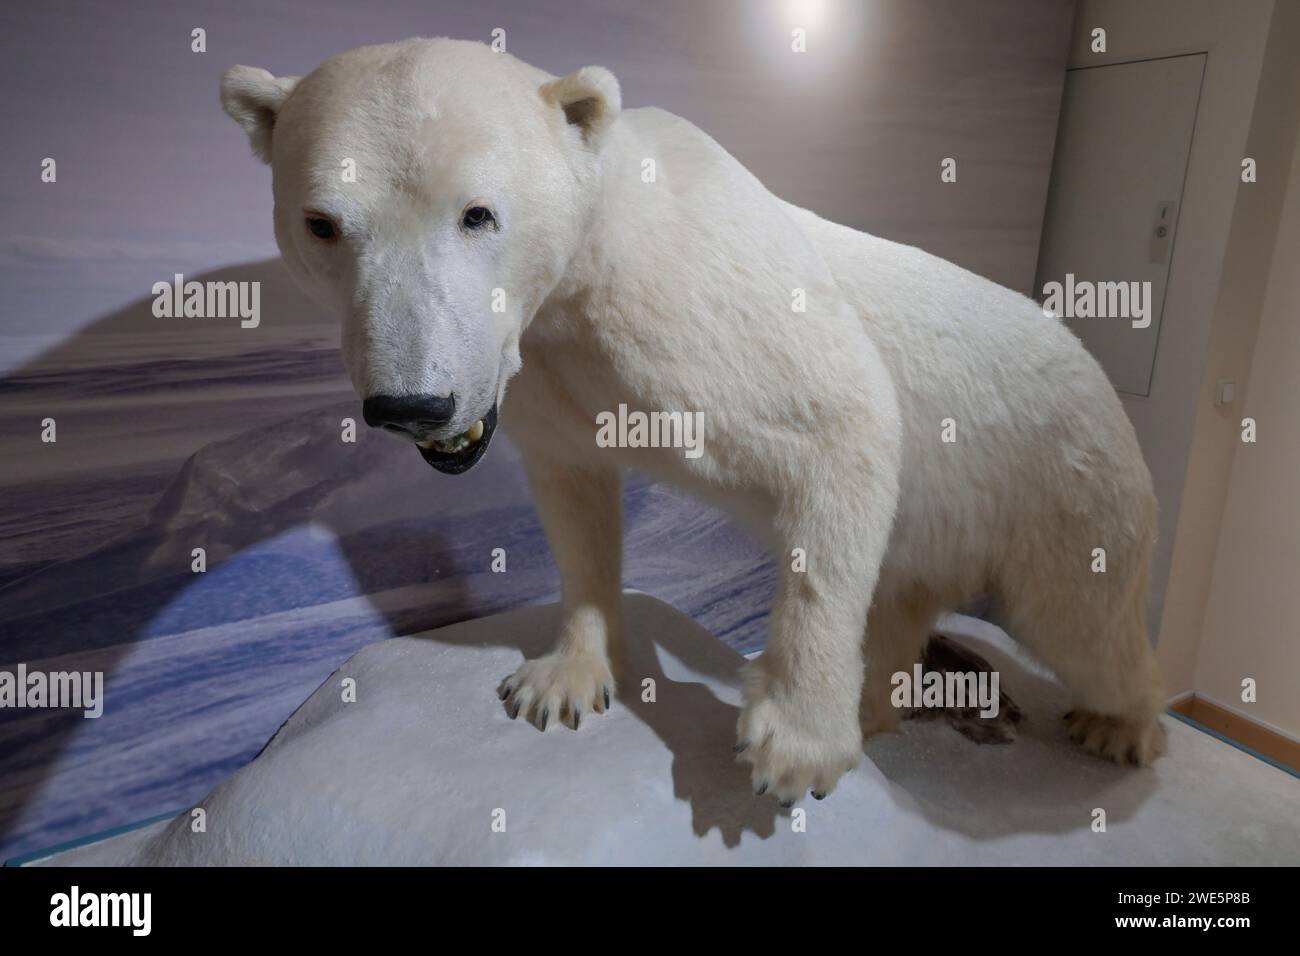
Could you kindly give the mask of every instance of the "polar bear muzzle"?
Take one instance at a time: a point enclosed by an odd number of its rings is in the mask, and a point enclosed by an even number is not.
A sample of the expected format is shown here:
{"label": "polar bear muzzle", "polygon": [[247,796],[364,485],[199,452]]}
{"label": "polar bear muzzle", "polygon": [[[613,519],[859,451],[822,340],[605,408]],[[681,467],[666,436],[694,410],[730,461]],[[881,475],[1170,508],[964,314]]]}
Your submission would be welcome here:
{"label": "polar bear muzzle", "polygon": [[373,395],[363,401],[363,418],[367,425],[387,431],[414,442],[424,459],[436,470],[449,474],[460,474],[472,468],[486,451],[497,423],[497,409],[495,404],[484,417],[475,421],[463,432],[443,438],[435,438],[431,436],[451,422],[456,410],[456,396],[418,395],[403,396]]}
{"label": "polar bear muzzle", "polygon": [[497,424],[497,408],[495,404],[484,417],[476,422],[465,432],[446,440],[420,441],[416,443],[422,457],[434,469],[446,474],[456,475],[466,472],[480,460],[486,451]]}

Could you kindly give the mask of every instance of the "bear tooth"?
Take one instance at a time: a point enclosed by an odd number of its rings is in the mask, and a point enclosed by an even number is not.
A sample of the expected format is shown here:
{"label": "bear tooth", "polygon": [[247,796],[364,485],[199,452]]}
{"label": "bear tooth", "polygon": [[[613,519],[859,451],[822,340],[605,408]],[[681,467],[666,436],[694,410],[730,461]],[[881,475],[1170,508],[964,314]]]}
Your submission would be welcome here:
{"label": "bear tooth", "polygon": [[482,420],[477,420],[465,434],[465,438],[471,443],[476,442],[483,436],[484,430],[484,424]]}
{"label": "bear tooth", "polygon": [[417,440],[416,444],[421,448],[428,450],[433,448],[435,444],[434,440],[428,439],[430,440]]}

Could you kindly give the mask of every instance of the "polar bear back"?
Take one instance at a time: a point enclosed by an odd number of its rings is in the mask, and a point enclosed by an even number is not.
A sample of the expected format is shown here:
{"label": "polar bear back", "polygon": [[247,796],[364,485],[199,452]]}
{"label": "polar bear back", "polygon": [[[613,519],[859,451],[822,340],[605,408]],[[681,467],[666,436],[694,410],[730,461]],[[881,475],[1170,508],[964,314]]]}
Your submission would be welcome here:
{"label": "polar bear back", "polygon": [[[1102,368],[1060,320],[1046,315],[1034,301],[927,252],[831,223],[806,210],[782,202],[788,215],[827,262],[839,287],[858,312],[890,372],[898,397],[904,425],[903,486],[889,563],[903,574],[936,574],[936,561],[948,563],[951,576],[968,577],[991,573],[989,543],[1014,533],[1014,524],[1069,510],[1079,513],[1113,513],[1119,527],[1131,532],[1146,525],[1155,509],[1151,481],[1131,425]],[[952,442],[941,440],[950,419]]]}

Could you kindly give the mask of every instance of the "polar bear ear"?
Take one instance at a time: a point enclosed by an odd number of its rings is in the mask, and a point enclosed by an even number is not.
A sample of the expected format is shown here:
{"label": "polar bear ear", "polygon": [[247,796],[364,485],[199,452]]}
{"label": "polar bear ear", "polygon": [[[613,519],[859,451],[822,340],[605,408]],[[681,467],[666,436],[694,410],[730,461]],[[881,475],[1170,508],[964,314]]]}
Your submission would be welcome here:
{"label": "polar bear ear", "polygon": [[276,77],[264,69],[246,66],[233,66],[223,76],[220,89],[223,108],[247,133],[254,154],[268,164],[271,158],[271,139],[276,117],[284,101],[297,83],[300,77]]}
{"label": "polar bear ear", "polygon": [[610,71],[601,66],[586,66],[565,77],[544,84],[540,89],[544,100],[563,109],[566,121],[580,131],[584,141],[597,149],[602,137],[617,117],[621,108],[621,95],[618,81]]}

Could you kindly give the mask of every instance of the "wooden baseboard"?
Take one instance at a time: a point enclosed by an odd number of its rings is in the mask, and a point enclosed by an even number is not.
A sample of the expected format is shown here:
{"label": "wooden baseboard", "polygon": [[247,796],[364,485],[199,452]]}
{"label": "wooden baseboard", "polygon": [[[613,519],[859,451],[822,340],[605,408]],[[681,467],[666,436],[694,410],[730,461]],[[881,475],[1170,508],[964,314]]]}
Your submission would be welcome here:
{"label": "wooden baseboard", "polygon": [[1172,704],[1169,709],[1190,719],[1241,745],[1257,752],[1300,773],[1300,744],[1233,712],[1192,695]]}

